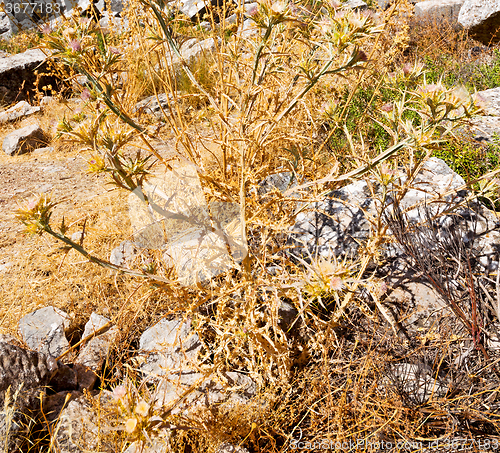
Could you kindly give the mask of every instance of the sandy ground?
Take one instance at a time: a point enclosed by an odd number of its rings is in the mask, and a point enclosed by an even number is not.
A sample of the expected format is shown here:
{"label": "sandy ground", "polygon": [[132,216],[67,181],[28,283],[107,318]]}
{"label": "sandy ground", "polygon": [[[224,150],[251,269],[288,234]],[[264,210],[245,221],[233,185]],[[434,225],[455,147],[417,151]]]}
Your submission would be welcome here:
{"label": "sandy ground", "polygon": [[13,157],[5,156],[0,157],[0,273],[8,267],[10,261],[20,250],[24,241],[23,225],[15,219],[15,211],[24,205],[37,194],[44,193],[52,194],[52,199],[63,201],[59,207],[67,211],[72,211],[80,204],[107,192],[106,188],[99,179],[86,172],[87,164],[83,155],[64,156],[59,153],[51,153],[47,155],[33,154]]}

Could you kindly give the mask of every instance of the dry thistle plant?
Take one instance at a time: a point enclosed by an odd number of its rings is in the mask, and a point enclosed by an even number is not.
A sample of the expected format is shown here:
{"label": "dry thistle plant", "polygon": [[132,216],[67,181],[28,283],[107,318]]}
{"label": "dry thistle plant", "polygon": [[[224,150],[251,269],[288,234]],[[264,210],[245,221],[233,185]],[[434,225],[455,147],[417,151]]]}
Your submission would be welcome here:
{"label": "dry thistle plant", "polygon": [[[378,259],[379,249],[388,236],[382,214],[390,202],[402,200],[425,160],[447,135],[480,110],[461,88],[448,89],[441,84],[426,85],[421,65],[404,66],[392,74],[377,70],[385,55],[392,62],[397,50],[405,45],[406,27],[392,48],[385,33],[392,26],[398,1],[379,22],[369,15],[357,13],[336,2],[298,3],[262,1],[253,11],[236,10],[237,32],[213,21],[211,32],[188,27],[163,0],[145,0],[132,4],[127,13],[130,29],[118,39],[107,34],[88,19],[77,19],[45,35],[45,43],[53,52],[53,57],[86,78],[80,94],[86,107],[80,114],[60,120],[60,137],[80,143],[89,153],[89,171],[108,174],[112,185],[139,194],[150,207],[157,201],[145,190],[149,180],[188,161],[201,181],[203,196],[212,202],[226,202],[238,205],[242,242],[248,245],[248,254],[231,269],[195,287],[185,287],[157,252],[141,271],[114,265],[90,253],[84,246],[68,237],[64,217],[58,229],[51,227],[51,215],[58,202],[44,195],[17,215],[31,233],[48,233],[98,265],[144,279],[150,287],[141,298],[151,312],[149,320],[166,315],[189,317],[204,346],[200,359],[203,372],[216,374],[227,369],[243,370],[261,385],[281,385],[291,407],[300,393],[306,404],[319,405],[320,412],[295,413],[288,427],[277,428],[287,416],[278,411],[259,428],[234,427],[240,439],[278,452],[304,418],[310,439],[322,435],[321,423],[330,418],[338,437],[348,437],[368,420],[363,432],[367,437],[386,425],[400,429],[410,418],[397,401],[379,408],[378,381],[383,370],[384,354],[371,358],[362,354],[373,349],[367,338],[356,339],[354,347],[337,334],[342,328],[374,323],[380,302],[371,307],[359,297],[360,288],[368,288],[377,298],[383,285],[366,276],[369,263]],[[348,181],[363,177],[378,179],[383,191],[375,193],[382,211],[373,221],[372,236],[355,257],[337,257],[327,260],[312,256],[291,260],[286,253],[288,230],[298,213],[296,193],[301,195],[302,209]],[[155,436],[170,416],[153,413],[154,401],[140,401],[138,389],[117,389],[126,430],[135,441]],[[359,89],[378,77],[377,90],[388,87],[398,95],[376,113],[367,106],[351,131],[347,126],[347,114]],[[262,196],[259,184],[266,176],[285,171],[295,174],[299,185]],[[160,102],[161,120],[147,119],[134,109],[137,100],[152,92]],[[206,38],[207,49],[195,64],[184,59],[182,45],[191,37]],[[390,138],[386,149],[378,149],[366,142],[366,123],[381,125]],[[283,330],[280,311],[283,300],[296,308],[291,328]],[[319,376],[332,372],[327,405],[321,405]],[[300,391],[287,386],[296,370],[305,368]],[[135,316],[120,309],[117,316],[127,317],[128,326],[134,324]],[[169,139],[174,139],[170,157],[161,151]],[[406,177],[403,184],[394,176],[402,164]],[[336,139],[343,142],[342,153],[334,153]],[[338,95],[343,87],[350,89],[347,100]],[[199,227],[195,217],[179,219]],[[311,381],[316,388],[309,399],[306,394]],[[348,369],[349,383],[344,378],[342,360]],[[276,405],[281,396],[275,394],[268,399]],[[362,402],[362,391],[371,397]],[[356,394],[352,408],[347,401]],[[264,432],[272,425],[272,435]],[[273,444],[273,434],[281,441]]]}

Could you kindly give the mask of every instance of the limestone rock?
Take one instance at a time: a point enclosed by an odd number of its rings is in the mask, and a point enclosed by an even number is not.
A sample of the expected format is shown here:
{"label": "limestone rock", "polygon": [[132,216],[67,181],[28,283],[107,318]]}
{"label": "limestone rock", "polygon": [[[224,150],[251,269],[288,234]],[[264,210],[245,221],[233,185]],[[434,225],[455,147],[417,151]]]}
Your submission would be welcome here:
{"label": "limestone rock", "polygon": [[[361,242],[369,238],[371,225],[369,218],[377,216],[377,212],[381,209],[377,200],[373,198],[371,190],[378,190],[376,185],[363,180],[359,180],[331,193],[330,196],[309,206],[299,205],[299,212],[296,217],[296,222],[290,233],[291,243],[298,245],[289,252],[293,254],[304,254],[304,247],[309,250],[310,256],[327,258],[333,253],[337,255],[347,255],[356,253]],[[407,214],[410,221],[419,221],[421,214],[419,210],[410,208],[415,205],[437,196],[456,190],[464,184],[464,180],[447,166],[443,160],[431,157],[425,164],[422,170],[416,177],[412,185],[400,203],[402,209],[410,209]],[[463,200],[462,193],[444,196],[445,201],[451,202]],[[431,209],[439,209],[440,203]],[[404,182],[405,176],[400,177]]]}
{"label": "limestone rock", "polygon": [[[142,191],[135,191],[129,195],[129,215],[134,233],[133,240],[143,248],[164,250],[163,256],[166,266],[175,268],[179,283],[188,286],[206,282],[210,278],[235,267],[246,256],[247,248],[243,239],[240,209],[236,203],[212,203],[208,206],[199,178],[197,170],[190,164],[183,163],[175,166],[172,170],[163,173],[161,177],[152,177],[142,187]],[[144,202],[147,196],[149,203]]]}
{"label": "limestone rock", "polygon": [[470,36],[486,45],[500,41],[500,2],[497,0],[466,0],[461,8],[458,20],[459,24],[469,31]]}
{"label": "limestone rock", "polygon": [[496,116],[500,116],[500,87],[494,88],[477,92],[475,96],[476,101],[480,103],[486,115]]}
{"label": "limestone rock", "polygon": [[104,390],[95,400],[93,404],[89,402],[86,396],[82,396],[68,403],[61,413],[57,425],[53,431],[55,434],[54,444],[57,451],[61,453],[78,453],[86,451],[97,451],[98,446],[101,453],[107,452],[112,453],[120,450],[110,441],[106,441],[103,435],[117,424],[116,419],[115,405],[113,401],[112,393]]}
{"label": "limestone rock", "polygon": [[231,443],[226,442],[222,444],[217,448],[216,453],[249,453],[249,452],[246,448],[239,446],[231,444]]}
{"label": "limestone rock", "polygon": [[155,406],[165,408],[169,407],[174,403],[179,401],[180,397],[184,395],[187,390],[194,386],[194,390],[185,396],[172,412],[172,414],[187,414],[202,408],[208,408],[213,405],[225,403],[234,404],[245,404],[248,400],[256,395],[257,388],[255,382],[245,374],[237,372],[227,372],[222,374],[221,378],[206,378],[200,373],[188,370],[185,370],[164,376],[157,388],[155,395]]}
{"label": "limestone rock", "polygon": [[0,11],[0,35],[2,34],[11,32],[11,28],[9,19],[6,13],[2,11],[1,13]]}
{"label": "limestone rock", "polygon": [[168,438],[164,439],[158,439],[156,438],[150,442],[141,443],[137,441],[133,442],[127,449],[124,453],[168,453],[172,450],[168,442]]}
{"label": "limestone rock", "polygon": [[127,267],[130,262],[134,259],[138,252],[137,246],[133,242],[129,241],[123,241],[119,246],[112,250],[110,257],[110,262],[115,265]]}
{"label": "limestone rock", "polygon": [[9,134],[4,138],[3,145],[3,149],[6,154],[10,155],[27,153],[38,147],[44,143],[44,133],[38,124],[32,124],[17,130]]}
{"label": "limestone rock", "polygon": [[[99,371],[101,368],[108,355],[110,347],[114,341],[118,332],[117,327],[110,327],[108,330],[90,339],[82,348],[75,362],[83,365],[94,371]],[[91,315],[90,319],[85,326],[85,329],[82,338],[85,338],[94,333],[107,324],[110,320],[93,312]]]}
{"label": "limestone rock", "polygon": [[408,327],[412,329],[423,329],[427,332],[433,328],[437,328],[438,324],[446,317],[450,318],[452,314],[445,301],[434,288],[427,284],[417,281],[408,281],[405,278],[402,284],[396,284],[396,279],[388,279],[388,286],[392,286],[391,282],[394,282],[394,288],[390,288],[389,293],[383,305],[396,305],[404,310],[399,319],[403,320],[403,327]]}
{"label": "limestone rock", "polygon": [[289,189],[297,186],[297,178],[293,173],[289,172],[282,172],[268,175],[264,180],[259,183],[259,192],[261,195],[277,190],[282,193]]}
{"label": "limestone rock", "polygon": [[368,5],[362,0],[349,0],[343,5],[346,7],[356,10],[363,10],[368,8]]}
{"label": "limestone rock", "polygon": [[447,23],[457,25],[458,21],[458,17],[462,6],[465,0],[430,0],[417,3],[414,10],[415,18],[420,22],[428,21],[436,24]]}
{"label": "limestone rock", "polygon": [[215,38],[210,38],[200,41],[194,38],[189,40],[188,40],[182,45],[180,49],[180,53],[184,61],[190,66],[191,66],[201,58],[210,56],[215,52],[217,45]]}
{"label": "limestone rock", "polygon": [[40,101],[39,105],[41,106],[39,107],[46,107],[55,102],[56,102],[56,98],[55,98],[52,96],[43,96]]}
{"label": "limestone rock", "polygon": [[196,360],[198,354],[201,348],[201,344],[198,336],[191,328],[190,322],[179,319],[170,320],[164,319],[144,332],[140,339],[140,351],[147,361],[141,366],[144,372],[153,376],[161,376],[166,374],[170,371],[188,367],[191,362]]}
{"label": "limestone rock", "polygon": [[65,336],[65,330],[69,329],[70,319],[66,313],[56,308],[50,306],[35,311],[23,317],[19,322],[19,331],[26,344],[32,349],[38,351],[53,357],[58,357],[70,346]]}
{"label": "limestone rock", "polygon": [[168,105],[172,104],[174,96],[171,94],[162,93],[157,96],[151,96],[144,99],[139,102],[135,105],[135,112],[139,112],[156,116],[159,120],[164,118],[163,112],[167,113],[169,112]]}
{"label": "limestone rock", "polygon": [[0,113],[0,123],[4,123],[16,120],[17,119],[31,115],[40,111],[40,107],[32,107],[27,101],[21,101],[12,107]]}
{"label": "limestone rock", "polygon": [[34,154],[46,154],[54,152],[54,148],[52,147],[41,147],[43,148],[38,148],[33,151]]}
{"label": "limestone rock", "polygon": [[203,0],[185,0],[181,2],[181,5],[179,11],[192,20],[198,17],[202,17],[207,10],[207,5],[212,6],[222,5],[222,0],[201,1]]}
{"label": "limestone rock", "polygon": [[37,88],[46,85],[51,85],[55,88],[58,81],[52,76],[42,76],[37,82],[37,76],[34,71],[37,70],[41,73],[45,73],[49,72],[46,64],[47,55],[39,49],[30,49],[22,53],[10,56],[0,59],[0,97],[7,103],[26,99],[33,94],[35,87],[35,83],[38,82]]}
{"label": "limestone rock", "polygon": [[493,144],[498,143],[498,139],[500,138],[500,116],[482,116],[473,118],[471,122],[472,126],[470,127],[470,131],[474,140],[484,144]]}
{"label": "limestone rock", "polygon": [[433,376],[432,370],[425,366],[421,365],[406,363],[400,363],[394,365],[390,368],[388,376],[397,391],[402,394],[416,404],[424,404],[432,397],[433,399],[443,397],[447,391],[447,387]]}

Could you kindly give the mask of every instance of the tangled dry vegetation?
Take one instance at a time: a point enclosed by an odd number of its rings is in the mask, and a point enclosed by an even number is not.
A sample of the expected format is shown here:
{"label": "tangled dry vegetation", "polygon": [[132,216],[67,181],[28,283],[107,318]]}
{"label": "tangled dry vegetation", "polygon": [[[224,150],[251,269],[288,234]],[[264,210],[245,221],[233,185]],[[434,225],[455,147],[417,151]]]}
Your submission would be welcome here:
{"label": "tangled dry vegetation", "polygon": [[[59,119],[57,153],[72,145],[88,154],[90,171],[120,188],[71,210],[43,195],[17,213],[32,234],[30,247],[1,284],[3,328],[48,299],[74,316],[74,343],[92,310],[109,317],[120,330],[120,338],[101,379],[101,389],[112,389],[127,376],[132,405],[152,394],[128,361],[140,333],[161,318],[171,316],[190,318],[204,345],[199,368],[207,375],[235,369],[249,374],[262,389],[253,404],[202,411],[186,420],[170,415],[164,421],[185,428],[172,431],[172,451],[214,451],[223,440],[242,445],[254,452],[289,451],[297,438],[309,443],[340,442],[338,451],[378,451],[381,441],[417,445],[439,439],[469,438],[476,448],[481,439],[497,439],[499,418],[497,357],[481,341],[482,330],[474,316],[478,307],[491,314],[491,323],[497,322],[488,297],[496,298],[494,276],[485,275],[481,291],[472,258],[448,243],[412,258],[419,272],[456,259],[468,258],[469,268],[462,268],[461,286],[447,299],[456,316],[455,323],[412,338],[399,335],[383,307],[388,269],[379,250],[388,240],[387,221],[407,251],[424,250],[403,216],[373,219],[371,236],[354,257],[293,257],[286,253],[287,235],[296,215],[296,192],[304,202],[313,202],[356,178],[367,178],[387,188],[380,206],[401,200],[424,161],[453,138],[453,131],[479,110],[465,88],[427,82],[421,55],[412,52],[408,12],[411,6],[402,1],[376,16],[351,12],[336,2],[263,2],[249,14],[235,7],[237,26],[249,17],[253,34],[225,21],[226,11],[210,10],[206,19],[214,26],[208,31],[177,16],[160,0],[134,1],[127,13],[128,31],[106,33],[87,18],[76,19],[57,30],[45,30],[44,43],[69,72],[85,75],[89,83],[79,92],[84,108]],[[137,257],[130,270],[113,267],[107,260],[111,249],[132,234],[123,193],[139,189],[149,177],[186,160],[195,165],[207,200],[238,203],[249,254],[236,268],[197,286],[182,286],[157,250]],[[408,390],[390,372],[400,362],[410,362],[446,382],[447,391],[424,399],[418,389]],[[258,183],[278,170],[295,173],[299,187],[294,195],[273,191],[262,196]],[[138,425],[116,432],[117,452],[129,441],[156,435],[153,413],[146,412]],[[179,47],[190,37],[213,39],[214,50],[192,65],[179,58]],[[133,109],[144,96],[169,93],[161,121]],[[284,331],[277,312],[282,301],[294,306],[298,313],[291,331]],[[455,359],[462,345],[472,345],[466,365]],[[84,243],[71,241],[71,233],[86,229]],[[406,174],[406,184],[397,184],[396,171]],[[432,237],[433,219],[428,219],[425,229]],[[444,266],[441,275],[455,270]],[[392,451],[409,451],[408,445]],[[474,45],[465,39],[461,46]]]}

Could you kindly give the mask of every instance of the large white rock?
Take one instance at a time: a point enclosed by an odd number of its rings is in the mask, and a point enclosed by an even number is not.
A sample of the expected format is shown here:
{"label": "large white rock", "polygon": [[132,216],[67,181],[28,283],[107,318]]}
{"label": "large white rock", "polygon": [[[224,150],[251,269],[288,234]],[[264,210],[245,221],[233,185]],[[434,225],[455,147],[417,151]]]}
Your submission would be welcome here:
{"label": "large white rock", "polygon": [[32,124],[17,130],[7,135],[3,141],[3,149],[5,153],[9,155],[22,154],[29,152],[36,148],[39,148],[44,145],[44,135],[43,131],[38,124]]}
{"label": "large white rock", "polygon": [[[329,197],[309,205],[299,206],[300,211],[296,217],[296,222],[289,234],[289,242],[292,247],[286,252],[293,256],[312,257],[331,259],[332,255],[353,256],[358,252],[358,248],[370,237],[373,222],[380,214],[381,209],[378,200],[374,198],[367,182],[360,180],[331,193]],[[425,206],[433,216],[439,217],[440,234],[446,235],[461,225],[459,232],[464,235],[464,242],[468,234],[473,234],[476,238],[474,246],[482,266],[493,272],[498,266],[497,250],[500,243],[500,233],[498,221],[481,203],[472,203],[471,208],[460,207],[453,211],[453,206],[464,202],[467,192],[461,188],[464,184],[464,179],[451,170],[442,159],[431,158],[425,164],[400,203],[400,207],[405,210],[409,223],[419,223],[426,220],[423,208]],[[396,258],[402,256],[402,250],[396,245],[390,244],[379,250],[388,257]],[[380,194],[377,184],[372,180],[372,188]],[[391,204],[386,209],[388,213],[393,209]],[[400,176],[402,184],[405,180],[404,176]]]}
{"label": "large white rock", "polygon": [[[222,378],[206,377],[201,373],[189,370],[176,373],[172,373],[164,377],[156,389],[154,397],[156,406],[164,408],[169,407],[175,403],[179,403],[171,413],[186,415],[201,408],[210,408],[210,406],[226,403],[233,404],[245,404],[248,400],[256,395],[257,387],[254,381],[248,375],[238,372],[228,372],[222,373]],[[193,389],[189,394],[185,395],[186,391],[191,388]],[[179,401],[183,395],[183,400]]]}
{"label": "large white rock", "polygon": [[54,357],[58,357],[70,346],[65,336],[65,331],[70,327],[70,317],[64,312],[56,308],[50,306],[42,308],[23,317],[19,322],[19,332],[26,343],[30,348],[37,351]]}
{"label": "large white rock", "polygon": [[54,445],[54,450],[60,453],[95,452],[110,452],[117,451],[114,443],[105,438],[103,439],[102,433],[111,431],[120,421],[117,415],[116,404],[113,399],[112,393],[108,391],[102,391],[100,395],[95,397],[92,405],[86,396],[82,396],[68,403],[63,409],[53,432],[54,434],[51,440]]}
{"label": "large white rock", "polygon": [[445,22],[455,25],[457,23],[460,10],[465,0],[430,0],[417,3],[414,10],[415,18],[420,21],[429,21],[437,24],[441,24]]}
{"label": "large white rock", "polygon": [[460,11],[458,19],[458,23],[468,30],[472,37],[488,45],[492,43],[500,41],[500,0],[466,0]]}
{"label": "large white rock", "polygon": [[137,190],[129,195],[129,214],[134,235],[134,240],[140,247],[164,250],[163,258],[167,266],[175,268],[179,283],[189,286],[204,282],[215,276],[238,266],[247,253],[240,216],[240,207],[235,203],[212,203],[208,207],[196,168],[190,164],[174,165],[173,170],[164,172],[161,177],[151,177],[147,183],[143,184],[142,190]]}
{"label": "large white rock", "polygon": [[408,399],[417,404],[425,404],[430,398],[435,399],[443,397],[447,392],[447,386],[435,378],[433,374],[433,370],[426,366],[408,363],[399,363],[391,367],[387,377],[397,392],[404,395]]}
{"label": "large white rock", "polygon": [[[364,180],[359,180],[331,193],[329,197],[307,206],[302,206],[296,218],[296,222],[291,231],[291,242],[299,246],[291,250],[292,254],[304,254],[307,249],[311,255],[326,258],[330,257],[333,253],[337,255],[356,254],[359,244],[368,239],[372,226],[369,217],[376,218],[380,209],[379,202],[373,197],[368,183]],[[464,184],[464,180],[447,166],[443,160],[430,157],[400,203],[402,209],[409,209],[408,216],[411,221],[420,221],[420,214],[418,210],[411,207],[436,197],[444,196],[446,192],[455,190]],[[443,198],[450,203],[454,200],[455,195],[447,195]],[[443,203],[434,205],[444,210]],[[400,180],[405,181],[403,175]]]}
{"label": "large white rock", "polygon": [[164,319],[144,332],[140,339],[140,351],[146,362],[142,365],[142,370],[146,373],[152,376],[161,376],[169,373],[169,372],[188,367],[196,358],[201,348],[201,344],[198,335],[191,329],[190,322],[178,319],[170,320]]}
{"label": "large white rock", "polygon": [[[110,326],[109,330],[93,337],[83,346],[75,362],[83,365],[94,371],[100,371],[104,362],[108,355],[110,348],[118,333],[118,328]],[[89,320],[85,326],[85,329],[82,338],[86,338],[91,335],[97,332],[110,321],[106,318],[93,312]]]}
{"label": "large white rock", "polygon": [[500,87],[496,87],[498,88],[494,88],[477,92],[475,96],[476,100],[481,106],[483,110],[486,115],[496,116],[500,116]]}
{"label": "large white rock", "polygon": [[27,101],[21,101],[12,107],[0,113],[0,123],[4,123],[16,120],[17,119],[31,115],[40,111],[40,107],[32,107]]}
{"label": "large white rock", "polygon": [[46,63],[47,56],[41,49],[30,49],[22,53],[5,57],[0,59],[0,96],[4,101],[8,103],[27,98],[29,93],[32,93],[35,85],[39,87],[44,85],[51,84],[55,85],[56,81],[53,76],[49,77],[45,76],[38,80],[34,72],[36,68],[41,73],[49,72]]}

